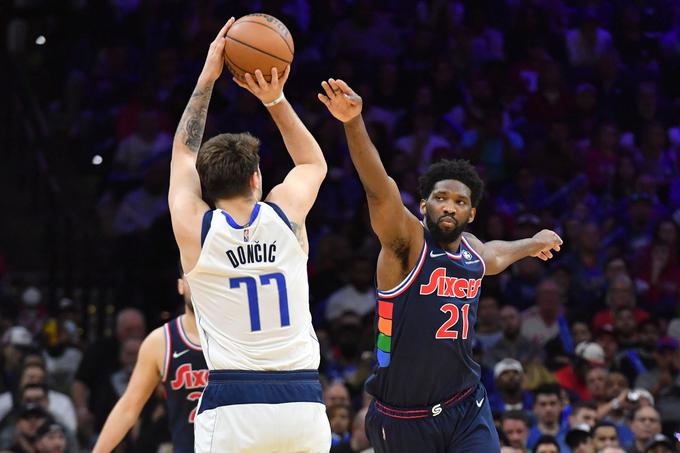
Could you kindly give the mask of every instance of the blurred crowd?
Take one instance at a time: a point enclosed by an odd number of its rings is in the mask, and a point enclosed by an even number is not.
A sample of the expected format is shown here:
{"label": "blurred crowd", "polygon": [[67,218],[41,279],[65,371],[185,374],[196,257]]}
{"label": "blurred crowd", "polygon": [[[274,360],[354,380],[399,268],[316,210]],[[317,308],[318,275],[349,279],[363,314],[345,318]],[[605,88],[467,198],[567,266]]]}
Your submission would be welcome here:
{"label": "blurred crowd", "polygon": [[[0,452],[50,452],[87,450],[128,381],[143,335],[176,313],[182,301],[175,293],[177,250],[171,233],[166,196],[170,147],[175,126],[187,102],[211,40],[227,18],[261,10],[282,19],[294,36],[296,55],[285,94],[320,143],[329,164],[329,173],[309,218],[311,309],[321,346],[324,395],[333,432],[333,453],[371,451],[362,428],[367,402],[362,386],[373,365],[374,266],[379,245],[371,232],[363,192],[350,161],[342,128],[315,98],[323,79],[343,78],[363,97],[365,122],[388,171],[400,187],[405,205],[416,213],[418,173],[438,158],[467,158],[477,166],[488,187],[470,231],[484,241],[524,238],[546,227],[557,230],[565,241],[561,252],[550,262],[524,258],[498,276],[485,277],[479,302],[475,348],[505,452],[672,452],[680,442],[680,67],[680,2],[673,0],[347,0],[230,1],[130,0],[14,1],[7,9],[7,55],[23,68],[51,128],[47,158],[73,168],[63,187],[76,188],[68,202],[87,241],[72,244],[71,260],[47,279],[14,268],[11,258],[26,245],[7,241],[0,252],[0,332],[2,339],[0,394]],[[281,180],[292,165],[274,125],[257,99],[224,76],[213,92],[205,138],[221,132],[249,131],[262,140],[261,162],[265,191]],[[168,437],[161,394],[154,397],[119,451],[166,451]],[[40,34],[48,40],[42,47],[35,38]]]}

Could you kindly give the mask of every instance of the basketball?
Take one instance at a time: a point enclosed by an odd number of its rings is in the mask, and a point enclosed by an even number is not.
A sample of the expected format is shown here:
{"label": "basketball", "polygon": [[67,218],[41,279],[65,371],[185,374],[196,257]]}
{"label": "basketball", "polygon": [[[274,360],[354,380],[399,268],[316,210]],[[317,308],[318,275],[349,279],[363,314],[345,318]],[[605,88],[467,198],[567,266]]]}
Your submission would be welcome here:
{"label": "basketball", "polygon": [[232,74],[238,79],[243,81],[245,73],[250,73],[254,75],[255,69],[260,69],[267,82],[271,81],[271,68],[276,66],[280,78],[286,67],[292,63],[294,52],[294,45],[292,37],[286,26],[279,20],[272,16],[259,13],[244,16],[238,19],[229,30],[226,36],[225,49],[225,63]]}

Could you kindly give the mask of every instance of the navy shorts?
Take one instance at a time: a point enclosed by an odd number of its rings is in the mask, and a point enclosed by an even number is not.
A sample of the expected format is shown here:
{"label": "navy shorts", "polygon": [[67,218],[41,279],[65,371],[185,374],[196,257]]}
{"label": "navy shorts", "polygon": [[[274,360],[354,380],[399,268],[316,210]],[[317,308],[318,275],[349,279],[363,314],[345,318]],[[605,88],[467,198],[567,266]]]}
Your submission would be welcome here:
{"label": "navy shorts", "polygon": [[376,453],[413,453],[495,453],[500,452],[499,440],[492,416],[485,388],[480,384],[476,388],[472,388],[453,396],[447,401],[425,408],[412,408],[408,409],[389,407],[377,401],[371,402],[366,418],[366,433]]}

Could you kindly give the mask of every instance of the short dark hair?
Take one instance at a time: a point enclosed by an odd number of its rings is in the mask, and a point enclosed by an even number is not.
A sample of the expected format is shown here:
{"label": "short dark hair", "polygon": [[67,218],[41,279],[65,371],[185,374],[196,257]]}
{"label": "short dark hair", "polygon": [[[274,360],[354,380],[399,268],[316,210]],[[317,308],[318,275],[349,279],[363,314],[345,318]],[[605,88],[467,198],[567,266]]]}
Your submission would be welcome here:
{"label": "short dark hair", "polygon": [[471,201],[472,207],[477,207],[482,197],[484,190],[484,183],[474,167],[469,161],[461,159],[449,160],[443,159],[430,165],[428,169],[419,179],[419,190],[422,199],[427,199],[431,193],[436,183],[440,181],[450,179],[459,181],[468,187],[471,192]]}
{"label": "short dark hair", "polygon": [[577,414],[580,410],[585,409],[589,409],[595,411],[597,410],[597,406],[594,402],[588,401],[577,401],[571,405],[571,414]]}
{"label": "short dark hair", "polygon": [[531,424],[528,415],[524,411],[520,410],[511,410],[503,413],[501,419],[501,423],[507,420],[517,420],[523,422],[528,429]]}
{"label": "short dark hair", "polygon": [[226,198],[249,193],[249,179],[259,168],[259,154],[260,140],[246,132],[237,134],[221,134],[211,138],[203,144],[197,155],[196,166],[202,186],[208,199],[213,202],[219,198]]}
{"label": "short dark hair", "polygon": [[594,426],[591,431],[594,434],[599,428],[604,427],[608,427],[612,428],[616,431],[617,439],[619,435],[617,425],[610,421],[604,420],[597,422]]}
{"label": "short dark hair", "polygon": [[531,450],[536,451],[540,445],[548,444],[549,445],[553,445],[557,447],[559,453],[560,450],[561,452],[560,446],[555,437],[550,435],[541,435],[538,439]]}
{"label": "short dark hair", "polygon": [[550,383],[546,383],[548,384],[543,384],[537,387],[534,391],[535,401],[537,401],[540,395],[555,395],[561,400],[562,387],[558,384]]}

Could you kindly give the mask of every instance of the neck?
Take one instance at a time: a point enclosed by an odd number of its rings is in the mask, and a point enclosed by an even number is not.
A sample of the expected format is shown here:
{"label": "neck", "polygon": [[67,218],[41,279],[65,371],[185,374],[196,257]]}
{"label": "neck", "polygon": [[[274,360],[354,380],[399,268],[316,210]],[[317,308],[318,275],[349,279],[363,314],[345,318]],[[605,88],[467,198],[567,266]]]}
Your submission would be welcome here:
{"label": "neck", "polygon": [[196,345],[200,344],[200,339],[196,325],[196,321],[194,313],[190,310],[186,308],[185,313],[181,318],[180,321],[185,332],[189,339]]}
{"label": "neck", "polygon": [[226,212],[240,225],[244,225],[248,223],[254,206],[257,202],[256,198],[252,194],[249,196],[244,196],[225,199],[218,199],[214,202],[216,207]]}
{"label": "neck", "polygon": [[502,389],[501,392],[503,401],[508,404],[517,404],[521,402],[521,389],[515,390]]}
{"label": "neck", "polygon": [[547,424],[544,422],[540,422],[538,423],[539,429],[543,434],[548,434],[555,435],[558,433],[559,429],[559,424],[555,423]]}

